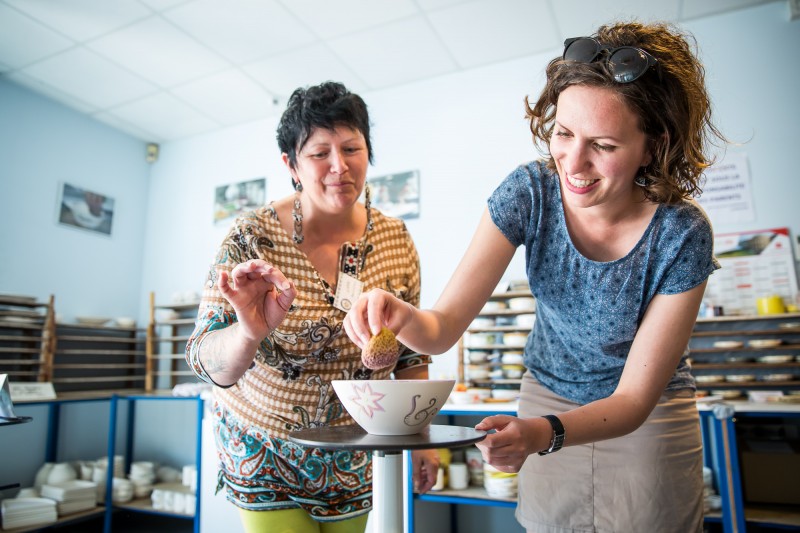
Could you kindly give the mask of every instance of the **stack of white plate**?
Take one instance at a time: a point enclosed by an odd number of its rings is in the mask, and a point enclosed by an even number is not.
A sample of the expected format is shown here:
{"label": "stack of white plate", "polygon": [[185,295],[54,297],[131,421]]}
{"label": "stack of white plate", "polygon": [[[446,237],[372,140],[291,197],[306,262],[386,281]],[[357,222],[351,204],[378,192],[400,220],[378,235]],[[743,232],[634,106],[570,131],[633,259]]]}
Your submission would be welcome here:
{"label": "stack of white plate", "polygon": [[42,497],[55,500],[59,516],[66,515],[94,508],[97,502],[97,487],[94,482],[83,480],[74,480],[65,482],[43,485],[40,492]]}
{"label": "stack of white plate", "polygon": [[57,520],[56,504],[53,500],[45,498],[15,498],[2,500],[2,525],[3,529],[19,528],[52,523]]}

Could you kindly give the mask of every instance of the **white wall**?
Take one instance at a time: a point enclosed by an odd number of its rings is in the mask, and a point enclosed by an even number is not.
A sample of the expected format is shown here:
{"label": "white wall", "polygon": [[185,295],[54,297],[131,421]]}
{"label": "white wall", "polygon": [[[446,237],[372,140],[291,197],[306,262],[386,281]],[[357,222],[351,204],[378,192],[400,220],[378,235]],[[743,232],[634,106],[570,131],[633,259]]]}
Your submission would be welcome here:
{"label": "white wall", "polygon": [[[145,144],[96,121],[0,78],[0,248],[0,292],[35,296],[44,302],[53,293],[56,297],[56,310],[68,320],[75,316],[138,316],[142,262],[149,166],[144,160]],[[108,236],[57,223],[57,204],[61,182],[110,196],[115,200],[112,233]]]}
{"label": "white wall", "polygon": [[[423,306],[432,305],[458,263],[491,191],[517,164],[537,157],[523,113],[523,97],[538,97],[546,62],[560,50],[382,91],[364,93],[374,125],[375,166],[370,169],[371,177],[414,169],[421,172],[421,217],[407,222],[420,252],[423,271]],[[696,35],[704,59],[718,123],[733,140],[750,142],[730,149],[744,151],[750,158],[757,220],[743,224],[715,227],[718,232],[788,226],[796,236],[800,231],[796,205],[800,190],[792,155],[798,136],[800,65],[794,54],[800,47],[800,23],[788,21],[784,3],[771,4],[689,23],[683,27]],[[217,185],[266,175],[268,198],[274,199],[291,193],[288,176],[282,165],[274,138],[276,118],[164,146],[161,159],[152,169],[142,287],[166,298],[174,292],[199,288],[224,230],[211,225],[213,191]],[[452,355],[438,358],[432,369],[433,375],[454,373],[456,362]],[[509,279],[522,277],[525,265],[519,252],[506,274]]]}

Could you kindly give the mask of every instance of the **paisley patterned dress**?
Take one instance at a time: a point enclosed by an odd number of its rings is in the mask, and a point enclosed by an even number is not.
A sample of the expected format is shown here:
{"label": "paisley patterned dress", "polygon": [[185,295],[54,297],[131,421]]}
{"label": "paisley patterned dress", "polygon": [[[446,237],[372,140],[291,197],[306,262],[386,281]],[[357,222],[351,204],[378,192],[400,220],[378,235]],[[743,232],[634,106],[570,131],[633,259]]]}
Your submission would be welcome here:
{"label": "paisley patterned dress", "polygon": [[[239,263],[258,258],[273,264],[294,282],[299,293],[281,325],[261,343],[251,368],[232,387],[214,387],[213,424],[220,465],[218,490],[225,486],[228,499],[238,506],[252,511],[303,508],[318,521],[352,518],[371,510],[371,466],[370,453],[303,448],[287,440],[287,433],[301,428],[354,425],[329,383],[335,379],[388,379],[393,371],[430,363],[430,357],[403,349],[395,367],[373,371],[361,365],[360,349],[349,340],[342,326],[345,313],[333,306],[333,291],[283,229],[271,205],[238,218],[222,244],[209,271],[194,331],[186,350],[187,361],[199,379],[213,383],[199,361],[198,352],[207,333],[236,323],[235,313],[216,287],[217,269],[230,271]],[[373,225],[361,241],[342,244],[339,270],[359,278],[366,290],[379,287],[418,307],[420,295],[419,256],[404,223],[372,209],[370,215]]]}

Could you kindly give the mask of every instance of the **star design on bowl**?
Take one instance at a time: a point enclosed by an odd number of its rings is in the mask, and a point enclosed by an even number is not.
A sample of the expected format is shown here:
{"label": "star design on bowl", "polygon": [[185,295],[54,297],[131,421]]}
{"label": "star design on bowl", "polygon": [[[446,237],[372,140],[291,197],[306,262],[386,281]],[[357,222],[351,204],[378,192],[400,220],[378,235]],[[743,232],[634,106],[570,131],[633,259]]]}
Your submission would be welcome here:
{"label": "star design on bowl", "polygon": [[352,389],[355,395],[350,399],[364,412],[367,417],[372,418],[375,411],[386,411],[380,404],[380,400],[385,396],[385,394],[373,391],[368,383],[363,386],[353,385]]}

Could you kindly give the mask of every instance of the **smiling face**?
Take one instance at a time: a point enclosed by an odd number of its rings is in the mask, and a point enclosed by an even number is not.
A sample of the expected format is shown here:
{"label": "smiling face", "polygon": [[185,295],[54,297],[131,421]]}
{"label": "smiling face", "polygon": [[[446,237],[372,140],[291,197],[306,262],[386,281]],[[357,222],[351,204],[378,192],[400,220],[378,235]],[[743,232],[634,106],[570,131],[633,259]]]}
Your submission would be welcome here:
{"label": "smiling face", "polygon": [[296,168],[291,168],[287,154],[283,154],[283,159],[290,171],[295,182],[300,182],[303,187],[303,202],[304,215],[315,211],[335,215],[351,209],[356,202],[364,187],[369,157],[366,141],[362,133],[358,130],[345,127],[336,127],[333,131],[323,128],[318,128],[313,131],[298,154]]}
{"label": "smiling face", "polygon": [[567,206],[582,207],[606,206],[611,207],[628,205],[631,201],[640,201],[643,197],[640,188],[633,183],[639,168],[650,164],[651,156],[647,149],[648,139],[639,127],[638,118],[630,109],[611,89],[576,85],[566,89],[559,95],[553,132],[550,142],[550,152],[555,162],[561,182],[564,201]]}

